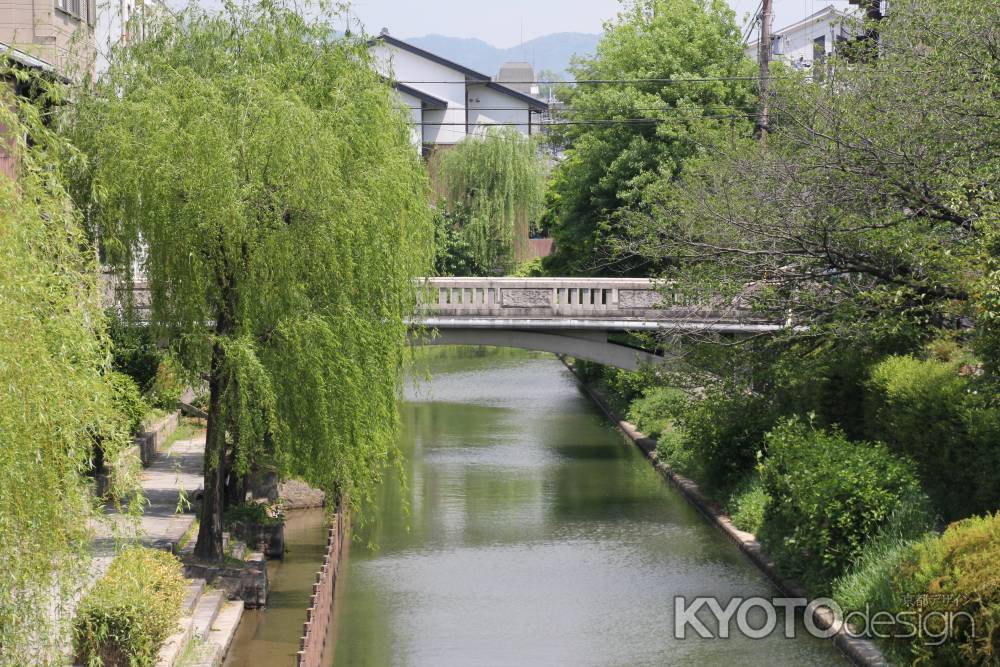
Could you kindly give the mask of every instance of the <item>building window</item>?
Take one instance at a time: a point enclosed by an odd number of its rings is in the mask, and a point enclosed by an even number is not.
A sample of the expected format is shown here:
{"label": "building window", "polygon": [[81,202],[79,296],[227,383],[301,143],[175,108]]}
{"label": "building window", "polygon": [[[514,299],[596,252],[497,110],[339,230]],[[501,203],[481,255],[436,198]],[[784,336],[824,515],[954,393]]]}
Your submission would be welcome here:
{"label": "building window", "polygon": [[94,26],[96,19],[96,4],[95,0],[55,0],[55,4],[56,8],[76,18],[85,20],[89,25]]}
{"label": "building window", "polygon": [[783,36],[779,35],[772,36],[771,49],[771,56],[778,56],[783,55],[784,51],[784,40]]}
{"label": "building window", "polygon": [[826,36],[822,35],[814,39],[813,44],[813,57],[814,63],[820,63],[825,59],[826,53]]}

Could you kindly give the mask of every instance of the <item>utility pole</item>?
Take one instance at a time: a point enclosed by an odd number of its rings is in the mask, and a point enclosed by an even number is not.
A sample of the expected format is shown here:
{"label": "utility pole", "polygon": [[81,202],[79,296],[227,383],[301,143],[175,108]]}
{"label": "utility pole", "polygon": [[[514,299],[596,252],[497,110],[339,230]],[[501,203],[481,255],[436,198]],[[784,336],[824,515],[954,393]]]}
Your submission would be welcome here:
{"label": "utility pole", "polygon": [[756,137],[762,141],[766,139],[768,129],[769,107],[769,64],[771,53],[772,0],[762,0],[761,6],[759,39],[758,48],[759,76],[759,108],[756,126]]}

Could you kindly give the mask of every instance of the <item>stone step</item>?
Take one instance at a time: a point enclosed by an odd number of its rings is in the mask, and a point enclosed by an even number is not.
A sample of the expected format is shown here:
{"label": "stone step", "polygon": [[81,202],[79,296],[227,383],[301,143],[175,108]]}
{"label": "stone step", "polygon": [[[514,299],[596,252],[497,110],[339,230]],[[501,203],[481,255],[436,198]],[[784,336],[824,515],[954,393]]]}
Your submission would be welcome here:
{"label": "stone step", "polygon": [[181,611],[182,615],[191,615],[198,603],[205,589],[206,583],[205,579],[190,579],[188,587],[182,604]]}
{"label": "stone step", "polygon": [[219,667],[224,661],[240,623],[244,607],[242,600],[236,601],[227,601],[223,606],[213,626],[206,639],[197,641],[190,652],[191,657],[184,667]]}
{"label": "stone step", "polygon": [[220,663],[225,657],[232,643],[233,639],[240,624],[244,609],[244,604],[242,600],[226,602],[221,610],[207,640],[220,648]]}
{"label": "stone step", "polygon": [[218,590],[209,590],[202,595],[202,597],[194,611],[193,618],[194,623],[193,628],[194,636],[200,639],[206,639],[210,633],[215,622],[226,600],[224,591]]}
{"label": "stone step", "polygon": [[193,617],[190,615],[186,615],[181,618],[177,631],[168,638],[158,652],[155,663],[155,667],[175,667],[185,651],[193,636]]}

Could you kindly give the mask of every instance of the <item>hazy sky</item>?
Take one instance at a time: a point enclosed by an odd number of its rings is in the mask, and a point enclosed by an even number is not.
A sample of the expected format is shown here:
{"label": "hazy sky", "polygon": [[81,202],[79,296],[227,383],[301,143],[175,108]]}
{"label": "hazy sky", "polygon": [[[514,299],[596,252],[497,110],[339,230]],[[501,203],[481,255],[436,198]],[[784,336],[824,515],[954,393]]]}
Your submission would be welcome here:
{"label": "hazy sky", "polygon": [[[614,17],[620,5],[619,0],[358,0],[352,3],[352,15],[363,23],[369,33],[375,33],[387,26],[391,33],[400,38],[415,37],[433,33],[457,37],[476,37],[498,47],[517,46],[522,38],[526,41],[542,35],[559,32],[600,33],[603,21]],[[780,28],[830,4],[843,8],[847,6],[846,0],[775,0],[775,28]],[[742,23],[744,15],[758,8],[759,0],[728,0]]]}

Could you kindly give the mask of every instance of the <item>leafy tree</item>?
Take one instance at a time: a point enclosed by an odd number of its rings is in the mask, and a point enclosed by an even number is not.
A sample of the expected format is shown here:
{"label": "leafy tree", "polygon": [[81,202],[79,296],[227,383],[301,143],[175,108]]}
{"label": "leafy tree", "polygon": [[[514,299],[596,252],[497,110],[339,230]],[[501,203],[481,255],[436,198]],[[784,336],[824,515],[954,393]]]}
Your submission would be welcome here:
{"label": "leafy tree", "polygon": [[605,33],[593,57],[576,61],[570,69],[577,80],[713,79],[684,83],[654,82],[587,84],[562,87],[557,95],[569,108],[555,120],[569,123],[553,129],[552,142],[567,149],[552,178],[545,219],[555,240],[555,251],[545,262],[548,272],[560,275],[648,272],[648,263],[634,255],[625,259],[613,258],[613,246],[623,233],[619,212],[626,207],[640,206],[645,188],[660,178],[676,178],[686,161],[699,153],[706,135],[728,134],[734,126],[747,135],[753,126],[747,115],[753,104],[752,89],[746,81],[722,79],[752,75],[752,65],[743,55],[739,30],[732,12],[723,0],[627,0],[617,18],[605,26]]}
{"label": "leafy tree", "polygon": [[[845,341],[892,337],[919,342],[938,328],[964,328],[975,311],[973,287],[982,277],[990,255],[985,239],[997,228],[1000,169],[1000,89],[997,84],[1000,7],[974,0],[902,0],[881,24],[882,43],[877,58],[859,64],[842,55],[832,59],[822,85],[785,73],[774,82],[773,127],[766,144],[739,139],[719,143],[677,184],[668,180],[647,193],[648,210],[634,221],[639,252],[650,261],[679,263],[683,268],[674,274],[687,285],[742,300],[749,306],[789,314],[815,337],[821,327]],[[984,299],[982,309],[995,312]]]}
{"label": "leafy tree", "polygon": [[434,273],[439,276],[470,276],[487,275],[487,270],[477,263],[470,244],[462,232],[463,221],[468,220],[464,208],[460,206],[451,211],[445,211],[439,208],[435,210],[434,222],[435,226],[435,250]]}
{"label": "leafy tree", "polygon": [[86,559],[90,543],[87,523],[96,516],[84,475],[91,467],[94,433],[102,433],[105,455],[116,456],[125,448],[125,430],[113,409],[113,385],[106,380],[108,347],[97,282],[98,269],[77,214],[53,165],[66,149],[43,121],[43,110],[63,100],[62,88],[0,62],[0,86],[14,77],[40,95],[34,104],[3,89],[0,93],[0,123],[4,154],[15,165],[16,181],[0,173],[0,387],[0,554],[4,569],[0,582],[0,665],[61,664],[70,621],[69,608],[87,572]]}
{"label": "leafy tree", "polygon": [[150,38],[113,54],[108,72],[75,107],[70,131],[93,164],[77,186],[111,261],[128,277],[133,261],[139,261],[150,287],[152,324],[190,374],[206,379],[209,390],[203,509],[195,555],[206,560],[222,558],[222,505],[238,498],[242,480],[257,466],[274,466],[282,476],[297,476],[355,504],[371,492],[395,443],[397,383],[415,291],[412,279],[428,270],[432,243],[427,178],[409,141],[409,129],[388,87],[372,69],[364,42],[330,39],[328,26],[308,19],[284,2],[267,2],[209,14],[191,8],[157,26]]}
{"label": "leafy tree", "polygon": [[470,249],[473,260],[489,274],[502,276],[514,266],[520,244],[527,241],[529,225],[540,207],[544,189],[544,165],[541,160],[536,142],[512,128],[487,131],[486,136],[467,139],[453,149],[440,154],[440,174],[451,210],[462,215],[461,236]]}

